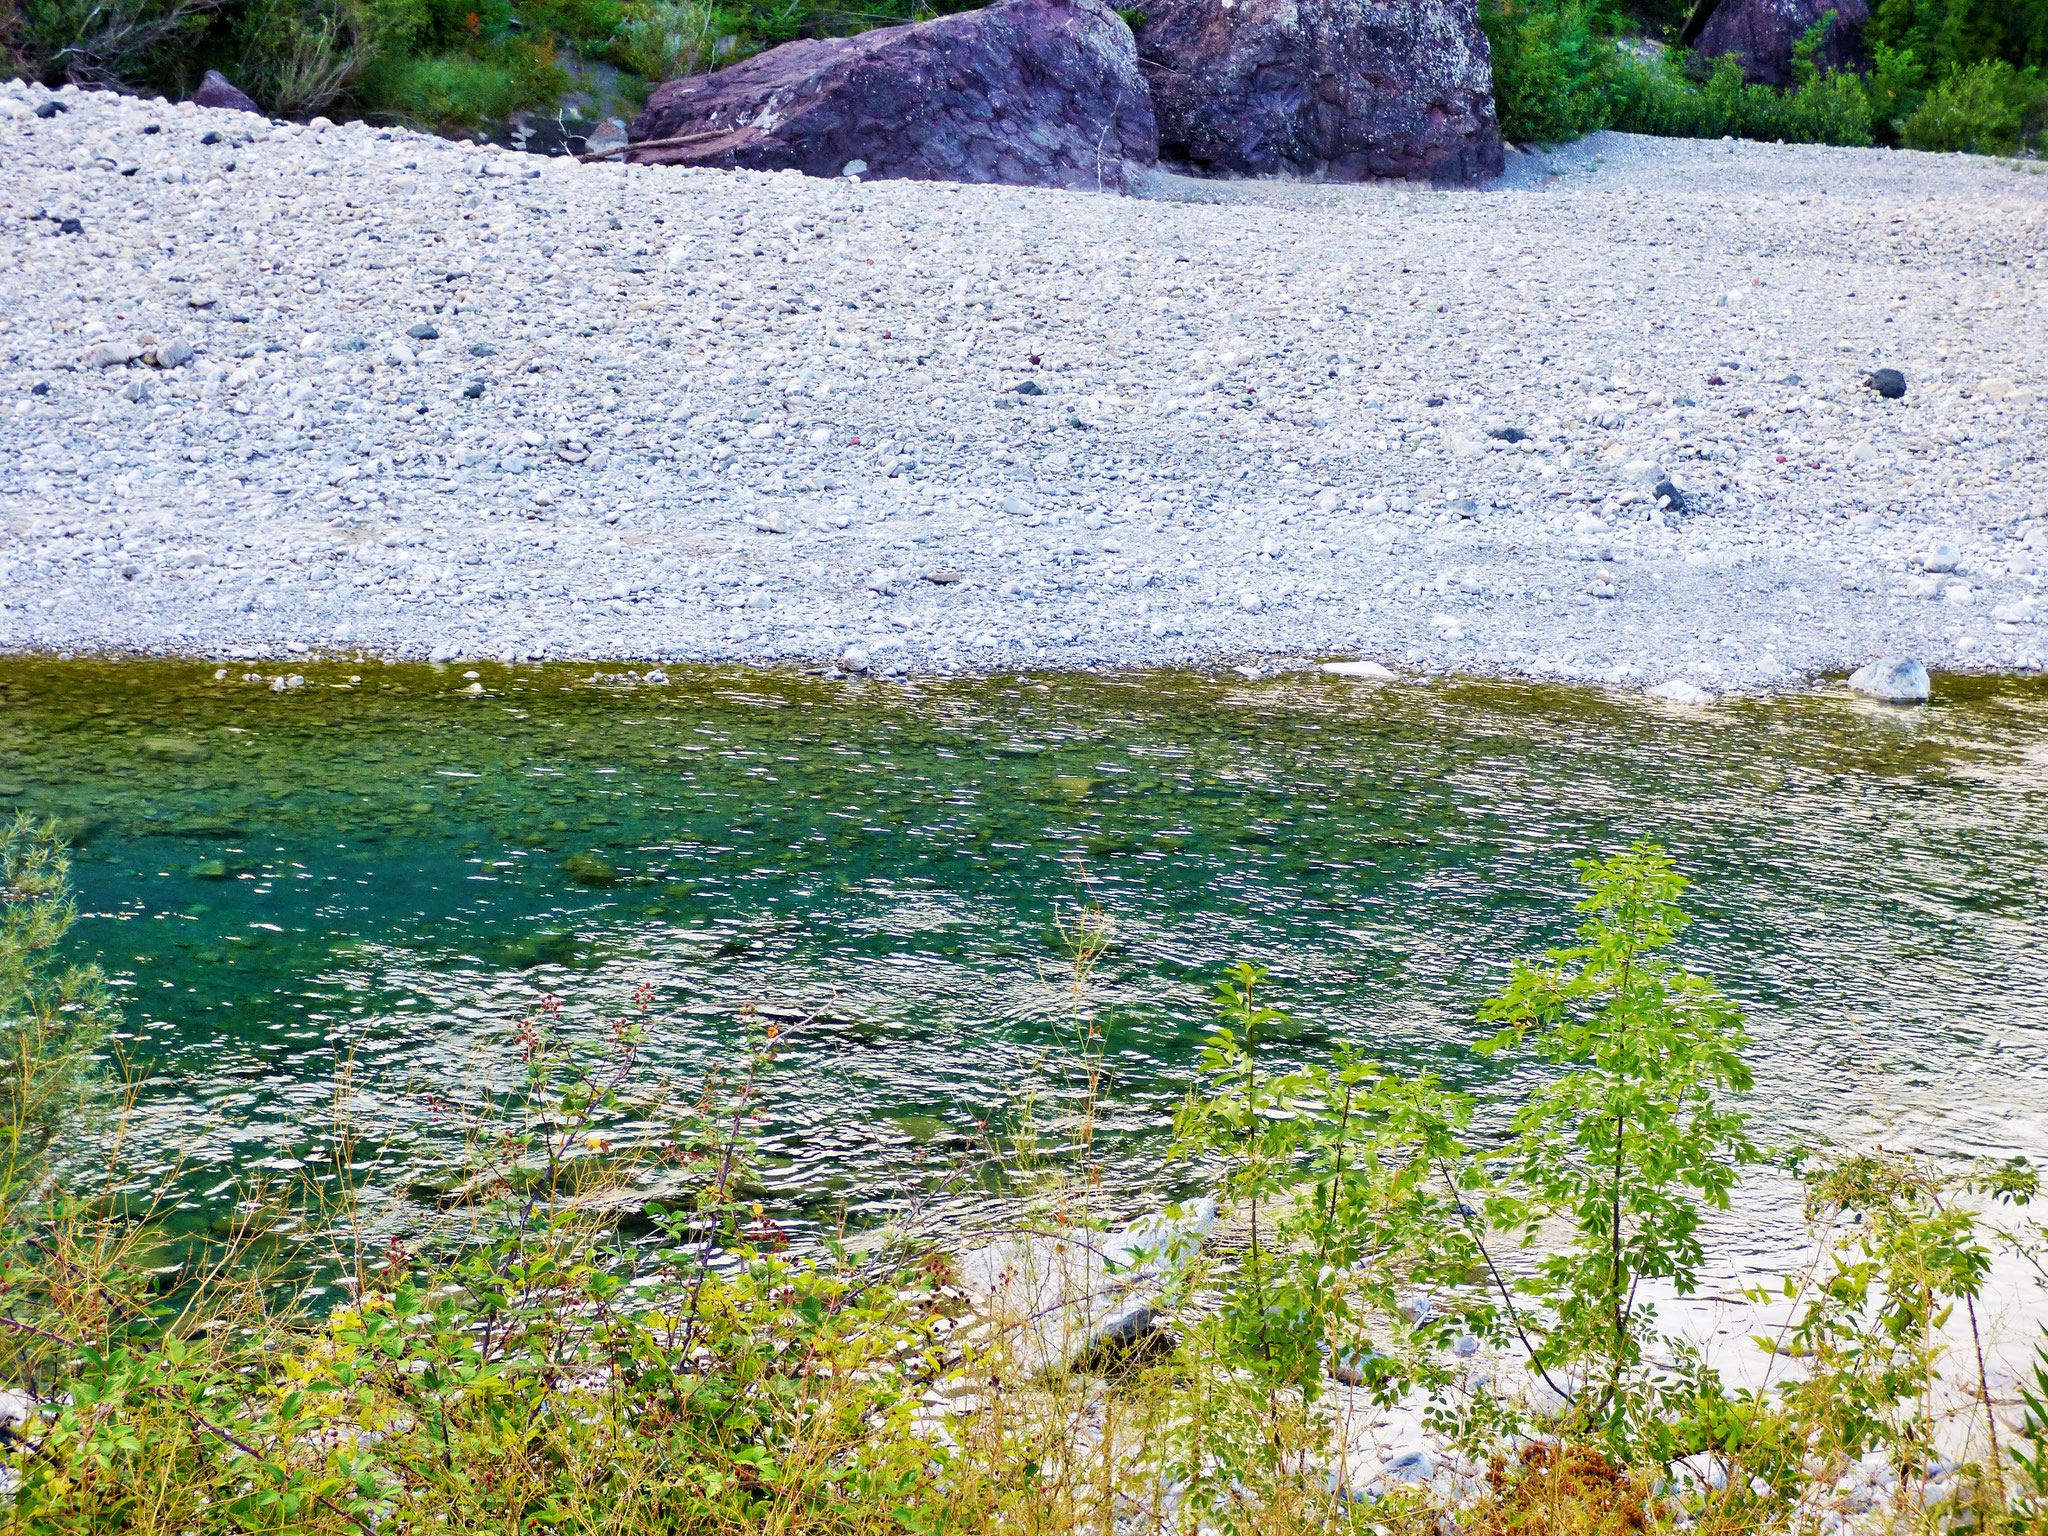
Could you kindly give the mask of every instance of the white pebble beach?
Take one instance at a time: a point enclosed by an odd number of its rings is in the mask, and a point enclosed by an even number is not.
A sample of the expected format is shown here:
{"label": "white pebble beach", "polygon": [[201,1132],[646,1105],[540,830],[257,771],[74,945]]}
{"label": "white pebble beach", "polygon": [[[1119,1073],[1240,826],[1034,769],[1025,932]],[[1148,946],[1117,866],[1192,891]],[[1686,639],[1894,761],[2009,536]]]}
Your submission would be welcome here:
{"label": "white pebble beach", "polygon": [[[1601,134],[1474,188],[1205,183],[1157,174],[1148,197],[596,164],[520,155],[367,125],[275,125],[245,113],[0,84],[0,649],[270,657],[340,650],[397,657],[788,662],[926,672],[1365,659],[1399,672],[1541,677],[1660,689],[1679,703],[1792,686],[1893,654],[1945,669],[2032,670],[2048,660],[2048,176],[2038,162]],[[1864,380],[1897,368],[1907,393],[1886,400]]]}

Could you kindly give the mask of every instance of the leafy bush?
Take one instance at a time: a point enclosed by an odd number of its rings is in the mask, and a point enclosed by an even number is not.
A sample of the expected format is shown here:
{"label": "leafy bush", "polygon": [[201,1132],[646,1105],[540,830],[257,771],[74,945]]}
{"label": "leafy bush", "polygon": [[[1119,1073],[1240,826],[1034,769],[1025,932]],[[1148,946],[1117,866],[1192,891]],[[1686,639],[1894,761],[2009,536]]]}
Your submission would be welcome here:
{"label": "leafy bush", "polygon": [[365,18],[351,0],[333,0],[325,5],[313,0],[251,0],[235,28],[240,58],[232,78],[271,112],[282,116],[307,115],[326,109],[348,92],[373,55]]}
{"label": "leafy bush", "polygon": [[1878,49],[1909,52],[1929,78],[1943,78],[1957,68],[1998,58],[2020,67],[2048,67],[2048,7],[2037,0],[1878,0],[1863,38],[1874,59]]}
{"label": "leafy bush", "polygon": [[1484,0],[1479,19],[1491,47],[1495,107],[1503,135],[1513,142],[1555,143],[1573,139],[1611,124],[1613,113],[1612,83],[1620,62],[1612,40],[1612,20],[1596,0]]}
{"label": "leafy bush", "polygon": [[501,120],[522,109],[555,100],[567,85],[567,76],[540,57],[522,57],[509,51],[490,58],[458,52],[420,56],[386,55],[377,59],[361,76],[360,99],[375,113],[429,127],[478,128]]}
{"label": "leafy bush", "polygon": [[1794,49],[1795,87],[1784,91],[1744,83],[1739,62],[1725,55],[1702,70],[1698,60],[1674,50],[1654,64],[1617,44],[1617,15],[1595,0],[1483,0],[1480,19],[1492,49],[1497,110],[1504,135],[1515,141],[1554,143],[1605,127],[1651,135],[1837,144],[1905,143],[1916,148],[2005,154],[2041,138],[2048,122],[2048,3],[2001,4],[1994,0],[1884,0],[1863,38],[1873,63],[1869,75],[1821,74],[1813,62],[1834,16],[1825,15]]}
{"label": "leafy bush", "polygon": [[1899,126],[1900,140],[1910,148],[1933,151],[1964,151],[1983,154],[2009,154],[2040,134],[2048,118],[2048,84],[2034,67],[2019,71],[2003,60],[1993,59],[1953,69]]}
{"label": "leafy bush", "polygon": [[1659,66],[1628,60],[1617,73],[1613,126],[1620,130],[1662,136],[1704,138],[1732,137],[1771,141],[1866,145],[1873,142],[1869,101],[1860,81],[1848,74],[1816,75],[1789,92],[1744,83],[1740,63],[1730,55],[1718,58],[1704,84],[1689,80],[1679,59],[1669,57]]}
{"label": "leafy bush", "polygon": [[664,81],[698,72],[710,62],[715,39],[723,33],[723,19],[717,7],[708,0],[652,0],[630,12],[617,30],[610,54],[618,63],[653,81]]}
{"label": "leafy bush", "polygon": [[85,1074],[114,1020],[113,1002],[99,971],[89,967],[58,967],[52,953],[75,920],[68,888],[69,859],[57,827],[20,815],[0,831],[0,1139],[0,1182],[29,1178],[39,1167],[59,1129],[75,1115]]}
{"label": "leafy bush", "polygon": [[65,82],[102,87],[136,87],[168,74],[200,47],[203,36],[219,17],[224,0],[16,0],[8,48],[22,67],[48,84]]}
{"label": "leafy bush", "polygon": [[1703,979],[1673,966],[1658,953],[1672,943],[1687,921],[1676,900],[1686,884],[1660,849],[1642,844],[1607,861],[1581,861],[1580,944],[1550,951],[1541,965],[1518,964],[1505,990],[1481,1008],[1481,1019],[1506,1026],[1479,1047],[1484,1055],[1525,1048],[1558,1072],[1517,1110],[1503,1159],[1504,1179],[1485,1202],[1490,1223],[1532,1237],[1547,1223],[1563,1223],[1571,1239],[1541,1260],[1522,1286],[1545,1306],[1550,1319],[1533,1356],[1540,1370],[1572,1373],[1584,1384],[1579,1410],[1617,1452],[1629,1449],[1631,1421],[1643,1412],[1639,1380],[1654,1315],[1637,1302],[1645,1281],[1669,1283],[1680,1296],[1692,1293],[1704,1254],[1698,1237],[1703,1208],[1725,1208],[1742,1166],[1761,1157],[1745,1131],[1746,1116],[1724,1105],[1721,1096],[1748,1091],[1752,1078],[1741,1053],[1748,1042],[1740,1012]]}

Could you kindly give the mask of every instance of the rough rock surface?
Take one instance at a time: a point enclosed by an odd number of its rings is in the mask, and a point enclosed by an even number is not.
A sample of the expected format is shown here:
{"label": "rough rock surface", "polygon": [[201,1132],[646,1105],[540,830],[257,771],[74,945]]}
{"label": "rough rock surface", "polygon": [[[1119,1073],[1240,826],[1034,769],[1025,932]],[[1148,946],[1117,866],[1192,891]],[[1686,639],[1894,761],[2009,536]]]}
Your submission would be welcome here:
{"label": "rough rock surface", "polygon": [[218,71],[209,69],[205,74],[199,87],[192,96],[193,103],[201,107],[219,110],[233,110],[262,115],[262,109],[255,101],[235,86]]}
{"label": "rough rock surface", "polygon": [[1691,43],[1698,57],[1709,60],[1731,53],[1743,61],[1745,81],[1782,88],[1794,85],[1794,48],[1820,18],[1832,12],[1835,18],[1814,61],[1825,72],[1864,69],[1868,62],[1862,46],[1862,36],[1871,14],[1867,0],[1722,0],[1708,14],[1688,26],[1683,39]]}
{"label": "rough rock surface", "polygon": [[1139,57],[1153,94],[1163,163],[1205,175],[1294,177],[1345,182],[1398,177],[1458,182],[1499,175],[1504,161],[1493,103],[1490,53],[1472,0],[1149,0],[1139,35]]}
{"label": "rough rock surface", "polygon": [[841,38],[795,40],[721,72],[664,83],[629,129],[636,163],[799,170],[814,176],[838,177],[852,164],[868,178],[1005,184],[1113,191],[1126,189],[1129,166],[1141,171],[1157,158],[1151,101],[1127,24],[1102,0],[1003,0],[985,9]]}

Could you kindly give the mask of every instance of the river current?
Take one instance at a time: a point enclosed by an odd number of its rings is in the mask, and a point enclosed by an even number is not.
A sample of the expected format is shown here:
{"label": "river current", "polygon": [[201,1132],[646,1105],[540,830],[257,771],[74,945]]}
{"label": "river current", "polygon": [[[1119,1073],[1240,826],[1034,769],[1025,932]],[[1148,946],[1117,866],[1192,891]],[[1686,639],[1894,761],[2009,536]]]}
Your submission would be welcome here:
{"label": "river current", "polygon": [[[1099,1146],[1133,1187],[1157,1181],[1167,1118],[1187,1089],[1220,969],[1240,957],[1271,966],[1291,1058],[1344,1042],[1506,1100],[1517,1081],[1471,1056],[1475,1010],[1513,960],[1569,935],[1574,859],[1654,837],[1694,880],[1682,956],[1744,1004],[1755,1035],[1757,1129],[1771,1143],[1878,1140],[1954,1158],[2048,1149],[2048,687],[2038,680],[1945,678],[1925,709],[1887,710],[1834,688],[1692,711],[1595,691],[1492,683],[1375,684],[1300,672],[1258,681],[1195,674],[1035,675],[895,684],[738,669],[676,670],[660,682],[587,666],[454,668],[320,661],[279,689],[275,664],[0,659],[0,805],[61,818],[74,838],[81,919],[70,945],[113,976],[125,1010],[118,1053],[135,1089],[126,1147],[137,1187],[168,1178],[190,1223],[211,1221],[241,1179],[318,1170],[332,1154],[339,1077],[376,1219],[403,1226],[410,1181],[451,1151],[444,1104],[509,1082],[509,1029],[552,993],[569,1031],[595,1035],[649,988],[647,1066],[688,1079],[734,1059],[766,1020],[804,1018],[770,1079],[767,1198],[793,1229],[875,1220],[941,1183],[980,1136],[1033,1101],[1055,1147],[1075,1091],[1074,1020],[1085,1009],[1108,1031]],[[1721,1234],[1762,1265],[1797,1242],[1789,1180],[1757,1178]],[[1058,930],[1084,907],[1106,915],[1112,937],[1077,1004]]]}

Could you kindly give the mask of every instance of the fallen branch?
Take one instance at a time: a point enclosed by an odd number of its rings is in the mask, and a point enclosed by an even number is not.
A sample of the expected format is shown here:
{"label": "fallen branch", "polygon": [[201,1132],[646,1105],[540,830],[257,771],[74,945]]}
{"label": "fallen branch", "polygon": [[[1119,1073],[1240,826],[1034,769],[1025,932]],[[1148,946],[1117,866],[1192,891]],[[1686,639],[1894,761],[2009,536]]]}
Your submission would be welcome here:
{"label": "fallen branch", "polygon": [[719,130],[697,134],[633,142],[611,149],[586,152],[577,156],[578,162],[589,163],[632,152],[637,150],[676,147],[726,136],[732,130]]}

